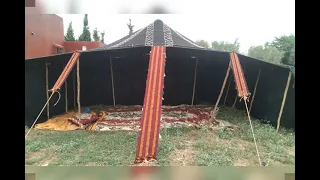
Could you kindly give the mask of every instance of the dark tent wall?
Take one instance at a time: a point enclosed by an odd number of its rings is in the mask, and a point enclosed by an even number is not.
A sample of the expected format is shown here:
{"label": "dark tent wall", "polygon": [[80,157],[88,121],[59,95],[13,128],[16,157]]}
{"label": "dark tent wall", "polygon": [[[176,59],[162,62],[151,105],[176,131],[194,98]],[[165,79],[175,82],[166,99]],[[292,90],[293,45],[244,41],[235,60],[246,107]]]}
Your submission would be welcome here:
{"label": "dark tent wall", "polygon": [[[252,94],[250,100],[253,94],[256,81],[258,77],[259,69],[261,69],[259,81],[257,87],[255,96],[254,101],[252,106],[251,115],[255,118],[267,121],[276,126],[287,82],[290,70],[286,68],[280,66],[274,65],[245,56],[239,54],[239,57],[241,64],[245,70],[245,75],[249,90]],[[295,95],[293,86],[294,78],[292,75],[292,77],[282,115],[281,122],[281,126],[289,128],[295,128]],[[232,92],[228,98],[228,106],[232,105],[236,96],[235,86],[232,82],[230,88]],[[236,106],[239,109],[245,109],[245,103],[237,101]]]}
{"label": "dark tent wall", "polygon": [[[83,52],[80,57],[80,97],[81,107],[85,106],[101,104],[108,105],[113,105],[112,86],[110,68],[110,57],[112,58],[113,66],[115,92],[116,100],[116,104],[130,105],[143,103],[148,63],[150,47],[138,47],[140,48],[117,49],[110,51],[93,51]],[[49,61],[48,72],[48,88],[51,89],[59,77],[70,58],[72,53],[58,55],[28,60],[25,61],[25,125],[31,126],[46,102],[46,82],[45,63]],[[77,97],[76,64],[66,80],[67,83],[68,109],[73,109],[77,107]],[[61,98],[55,107],[54,105],[58,99],[58,93],[55,93],[49,103],[50,107],[50,117],[64,113],[66,109],[65,92],[65,84],[63,84],[60,90]],[[47,110],[45,108],[37,122],[38,124],[47,120]]]}
{"label": "dark tent wall", "polygon": [[[45,104],[47,99],[46,98],[46,71],[45,63],[49,61],[48,70],[48,89],[52,88],[63,69],[64,66],[68,61],[71,56],[71,53],[57,56],[48,57],[25,61],[25,125],[31,126]],[[55,107],[54,104],[58,99],[58,94],[53,95],[52,99],[49,103],[50,109],[50,117],[59,114],[63,113],[65,110],[65,103],[64,85],[61,90],[61,97],[59,102]],[[47,114],[47,109],[45,108],[43,112],[39,118],[38,122],[43,122],[48,119]],[[72,83],[72,81],[68,79],[68,84]],[[72,99],[68,100],[72,102]]]}
{"label": "dark tent wall", "polygon": [[196,58],[198,61],[196,76],[196,83],[194,101],[194,105],[204,103],[215,104],[220,92],[228,66],[229,62],[229,54],[224,52],[216,52],[182,48],[167,48],[166,75],[165,79],[164,98],[164,104],[168,105],[191,104],[192,100],[192,95],[193,91],[195,67],[196,63]]}
{"label": "dark tent wall", "polygon": [[[215,104],[220,92],[226,73],[230,59],[229,53],[225,52],[203,51],[180,48],[167,48],[166,76],[165,80],[164,99],[164,104],[168,105],[191,104],[194,77],[195,59],[190,57],[197,57],[198,61],[194,105],[205,103]],[[276,126],[279,113],[288,77],[289,69],[241,55],[239,55],[239,59],[245,72],[245,76],[249,90],[251,93],[251,100],[253,94],[255,85],[260,68],[261,69],[259,82],[257,88],[254,101],[252,106],[251,115],[255,118],[267,121]],[[295,129],[295,94],[293,86],[294,80],[293,76],[290,84],[281,120],[281,126]],[[237,97],[235,108],[245,110],[245,105],[243,101],[239,102],[232,71],[231,70],[222,96],[219,105],[223,105],[226,97],[226,106],[233,106]],[[230,82],[230,86],[227,95],[227,89]],[[251,105],[249,101],[248,106]]]}
{"label": "dark tent wall", "polygon": [[[111,81],[110,58],[111,56],[113,70],[115,94],[115,100],[117,105],[143,105],[149,59],[150,47],[133,47],[135,48],[118,49],[99,51],[93,51],[83,52],[80,58],[80,99],[82,107],[92,105],[102,104],[107,105],[113,105],[112,85]],[[193,87],[196,58],[198,58],[198,62],[195,93],[194,101],[194,105],[205,103],[215,104],[220,92],[226,73],[230,59],[229,53],[205,50],[200,50],[187,48],[167,47],[166,53],[167,57],[166,66],[166,72],[164,94],[164,105],[168,105],[191,104]],[[245,75],[249,90],[253,94],[255,84],[260,67],[261,69],[261,74],[251,113],[254,118],[267,120],[271,122],[271,124],[276,125],[288,76],[289,69],[267,63],[251,58],[245,56],[239,55],[240,62],[245,71]],[[49,71],[49,89],[52,88],[72,54],[65,54],[61,55],[30,60],[25,61],[25,67],[26,71],[25,76],[26,83],[25,88],[25,103],[26,107],[25,118],[26,125],[30,126],[46,102],[45,81],[45,62],[50,62]],[[295,94],[293,86],[294,76],[292,78],[282,116],[281,125],[285,127],[294,128]],[[68,109],[76,108],[77,104],[76,99],[77,95],[76,70],[76,65],[67,79],[68,97]],[[223,94],[220,101],[220,105],[223,105],[226,96],[226,106],[232,106],[237,94],[234,83],[232,70],[230,72],[229,77]],[[57,101],[58,96],[56,93],[50,102],[50,117],[60,114],[65,112],[65,84],[60,89],[61,97],[59,103],[55,106],[52,105]],[[47,118],[45,109],[37,123],[44,122]],[[243,102],[236,102],[236,108],[241,109],[245,109]],[[231,81],[228,94],[226,93],[228,86],[230,79]]]}

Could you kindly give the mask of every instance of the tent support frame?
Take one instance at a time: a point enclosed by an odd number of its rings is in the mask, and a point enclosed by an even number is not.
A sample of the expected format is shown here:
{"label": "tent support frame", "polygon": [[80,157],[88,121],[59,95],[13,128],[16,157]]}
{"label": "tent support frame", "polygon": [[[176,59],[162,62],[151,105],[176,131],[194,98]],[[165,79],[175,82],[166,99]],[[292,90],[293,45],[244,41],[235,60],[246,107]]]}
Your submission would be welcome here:
{"label": "tent support frame", "polygon": [[194,77],[193,90],[192,99],[191,104],[193,107],[194,103],[194,99],[196,86],[197,71],[198,62],[198,58],[196,58],[195,63]]}
{"label": "tent support frame", "polygon": [[278,132],[280,127],[280,123],[283,111],[283,110],[285,103],[286,99],[289,86],[290,85],[291,77],[292,74],[290,70],[289,73],[286,86],[284,93],[284,94],[280,110],[277,121],[277,127],[276,131]]}
{"label": "tent support frame", "polygon": [[215,117],[216,110],[220,101],[222,95],[225,88],[226,83],[229,76],[229,74],[231,67],[231,59],[229,62],[227,71],[222,85],[220,93],[217,100],[216,99],[216,103],[214,107],[212,117]]}
{"label": "tent support frame", "polygon": [[112,88],[113,102],[114,107],[115,105],[115,94],[114,85],[113,70],[112,63],[112,59],[110,56],[110,70],[111,76]]}
{"label": "tent support frame", "polygon": [[249,114],[251,111],[252,106],[253,104],[253,100],[254,102],[256,92],[257,86],[259,82],[261,71],[261,69],[259,69],[258,75],[255,85],[253,95],[251,100],[249,110]]}
{"label": "tent support frame", "polygon": [[[47,102],[49,99],[49,89],[48,84],[49,84],[48,80],[49,82],[48,77],[48,67],[49,63],[47,61],[45,64],[46,81],[46,96]],[[47,103],[47,118],[50,119],[50,108],[49,103]]]}

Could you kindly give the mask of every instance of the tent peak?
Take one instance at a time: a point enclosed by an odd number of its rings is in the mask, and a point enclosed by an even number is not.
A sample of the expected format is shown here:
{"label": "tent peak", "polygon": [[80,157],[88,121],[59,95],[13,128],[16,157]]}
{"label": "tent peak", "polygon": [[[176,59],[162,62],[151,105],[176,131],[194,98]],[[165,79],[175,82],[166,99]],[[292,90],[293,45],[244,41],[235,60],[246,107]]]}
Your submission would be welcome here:
{"label": "tent peak", "polygon": [[171,28],[160,19],[157,19],[145,27],[138,30],[133,33],[122,38],[108,45],[103,46],[97,49],[92,49],[95,50],[122,48],[138,47],[155,46],[178,47],[190,48],[195,49],[206,49],[198,45],[194,42],[183,35],[176,31]]}

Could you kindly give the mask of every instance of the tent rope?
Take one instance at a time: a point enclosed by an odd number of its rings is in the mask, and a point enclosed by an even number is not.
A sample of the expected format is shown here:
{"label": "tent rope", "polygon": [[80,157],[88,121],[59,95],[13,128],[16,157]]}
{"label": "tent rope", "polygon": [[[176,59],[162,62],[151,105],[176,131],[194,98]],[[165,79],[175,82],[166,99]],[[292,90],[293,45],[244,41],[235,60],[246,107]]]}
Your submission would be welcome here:
{"label": "tent rope", "polygon": [[56,106],[60,100],[61,96],[60,92],[59,91],[55,91],[57,92],[59,96],[57,102],[53,105]]}
{"label": "tent rope", "polygon": [[25,138],[26,139],[28,135],[37,121],[45,108],[54,94],[56,92],[53,92],[50,96],[45,104],[40,112],[32,125],[26,135]]}
{"label": "tent rope", "polygon": [[244,100],[245,104],[248,117],[249,120],[252,133],[255,146],[259,162],[260,167],[262,165],[261,160],[259,153],[259,152],[255,136],[251,120],[247,104],[246,100]]}

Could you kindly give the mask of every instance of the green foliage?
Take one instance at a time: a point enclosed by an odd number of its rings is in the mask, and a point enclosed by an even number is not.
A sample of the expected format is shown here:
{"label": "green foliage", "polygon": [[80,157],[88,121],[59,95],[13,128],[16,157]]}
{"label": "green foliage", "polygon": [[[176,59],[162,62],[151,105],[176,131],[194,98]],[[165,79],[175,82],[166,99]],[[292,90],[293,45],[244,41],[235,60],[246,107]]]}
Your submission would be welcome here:
{"label": "green foliage", "polygon": [[255,46],[251,46],[248,51],[248,56],[251,57],[262,60],[272,63],[280,64],[281,62],[282,56],[283,58],[283,53],[281,52],[276,48],[267,44],[266,45],[262,46],[264,45]]}
{"label": "green foliage", "polygon": [[68,27],[66,35],[64,37],[66,42],[67,41],[76,41],[74,34],[74,31],[72,26],[72,22],[70,22]]}
{"label": "green foliage", "polygon": [[101,33],[101,42],[104,43],[104,39],[105,33],[104,31],[102,32]]}
{"label": "green foliage", "polygon": [[83,26],[84,24],[82,34],[79,36],[78,41],[91,41],[91,34],[89,30],[88,21],[88,16],[86,13],[83,21]]}
{"label": "green foliage", "polygon": [[127,25],[129,29],[129,35],[132,35],[133,33],[134,24],[133,26],[131,23],[131,19],[129,19],[129,23]]}
{"label": "green foliage", "polygon": [[203,40],[199,40],[195,42],[196,44],[202,47],[209,48],[209,43],[207,41]]}
{"label": "green foliage", "polygon": [[220,51],[225,51],[230,52],[232,51],[239,52],[240,48],[240,42],[239,44],[238,39],[236,39],[233,43],[231,42],[223,41],[217,42],[219,41],[213,41],[211,45],[211,47],[213,50]]}
{"label": "green foliage", "polygon": [[99,36],[97,28],[96,27],[93,31],[93,37],[94,41],[100,41],[100,36]]}
{"label": "green foliage", "polygon": [[284,35],[279,37],[276,37],[275,39],[270,45],[275,47],[276,48],[280,51],[284,52],[284,55],[282,59],[281,60],[282,63],[288,65],[295,65],[295,35],[292,34],[288,36]]}

